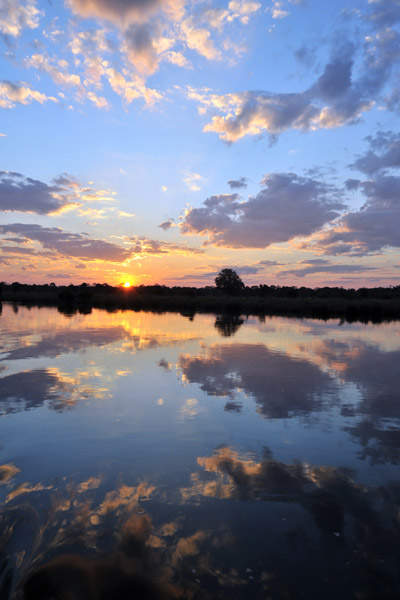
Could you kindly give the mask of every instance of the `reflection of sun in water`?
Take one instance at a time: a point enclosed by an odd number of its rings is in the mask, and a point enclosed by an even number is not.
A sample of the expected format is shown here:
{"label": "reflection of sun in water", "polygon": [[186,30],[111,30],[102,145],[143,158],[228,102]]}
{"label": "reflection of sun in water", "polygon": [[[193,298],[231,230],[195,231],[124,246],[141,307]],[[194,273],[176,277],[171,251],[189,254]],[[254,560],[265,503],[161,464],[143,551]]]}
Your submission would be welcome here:
{"label": "reflection of sun in water", "polygon": [[125,282],[123,285],[123,287],[127,288],[131,287],[131,283],[129,282]]}

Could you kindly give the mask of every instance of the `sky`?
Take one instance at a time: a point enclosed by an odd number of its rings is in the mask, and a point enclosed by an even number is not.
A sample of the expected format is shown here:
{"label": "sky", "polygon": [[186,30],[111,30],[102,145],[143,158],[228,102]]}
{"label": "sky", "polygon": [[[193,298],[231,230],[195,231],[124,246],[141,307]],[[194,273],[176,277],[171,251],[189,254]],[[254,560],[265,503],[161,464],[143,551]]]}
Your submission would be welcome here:
{"label": "sky", "polygon": [[400,0],[323,1],[317,0],[0,0],[0,279],[7,282],[72,284],[91,283],[198,286],[211,285],[221,268],[234,268],[247,285],[271,285],[367,287],[400,285]]}

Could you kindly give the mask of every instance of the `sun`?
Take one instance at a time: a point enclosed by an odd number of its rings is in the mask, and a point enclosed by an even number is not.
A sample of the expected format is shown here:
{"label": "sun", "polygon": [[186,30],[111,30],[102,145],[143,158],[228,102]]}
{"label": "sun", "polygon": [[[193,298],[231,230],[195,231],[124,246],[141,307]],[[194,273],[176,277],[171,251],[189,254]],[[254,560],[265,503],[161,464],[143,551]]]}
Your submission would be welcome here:
{"label": "sun", "polygon": [[125,282],[123,285],[124,288],[130,288],[132,284],[129,282]]}

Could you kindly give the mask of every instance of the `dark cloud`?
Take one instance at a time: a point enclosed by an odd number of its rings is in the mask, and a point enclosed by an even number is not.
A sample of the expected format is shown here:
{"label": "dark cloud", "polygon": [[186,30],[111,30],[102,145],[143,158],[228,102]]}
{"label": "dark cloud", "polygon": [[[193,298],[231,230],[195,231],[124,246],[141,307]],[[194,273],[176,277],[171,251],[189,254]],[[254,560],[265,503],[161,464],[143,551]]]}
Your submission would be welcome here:
{"label": "dark cloud", "polygon": [[159,227],[166,231],[173,227],[174,226],[174,222],[173,219],[170,219],[160,224]]}
{"label": "dark cloud", "polygon": [[27,212],[41,214],[49,214],[57,211],[71,203],[70,199],[66,193],[68,190],[60,184],[58,185],[50,185],[35,179],[30,178],[14,172],[0,171],[0,211],[10,211]]}
{"label": "dark cloud", "polygon": [[153,43],[154,35],[148,24],[132,24],[125,32],[125,40],[127,55],[129,59],[139,72],[150,74],[154,72],[158,66],[158,57],[156,48]]}
{"label": "dark cloud", "polygon": [[320,273],[324,273],[328,274],[333,273],[354,273],[377,270],[373,267],[359,265],[329,264],[323,264],[326,262],[322,260],[322,264],[313,264],[314,261],[302,261],[309,265],[298,269],[281,270],[277,275],[279,277],[285,277],[289,275],[293,275],[297,277],[304,277],[311,274]]}
{"label": "dark cloud", "polygon": [[328,231],[316,235],[316,245],[327,254],[340,254],[361,255],[379,252],[388,247],[400,247],[400,175],[390,174],[395,170],[400,168],[400,134],[378,131],[376,135],[368,137],[369,149],[364,154],[359,156],[350,166],[369,175],[369,180],[349,179],[345,181],[345,189],[352,191],[356,190],[364,196],[365,200],[364,204],[359,210],[348,212],[338,219]]}
{"label": "dark cloud", "polygon": [[318,236],[318,245],[327,254],[345,254],[362,255],[375,252],[379,252],[386,247],[400,247],[400,176],[379,176],[374,180],[369,180],[358,183],[367,200],[360,210],[347,213],[337,221],[332,229]]}
{"label": "dark cloud", "polygon": [[32,255],[37,253],[31,248],[27,247],[10,246],[8,245],[1,248],[3,252],[9,252],[13,254],[25,254]]}
{"label": "dark cloud", "polygon": [[169,0],[70,0],[70,4],[73,10],[84,17],[92,17],[109,20],[119,25],[126,25],[130,23],[141,23],[145,21],[157,10],[169,4]]}
{"label": "dark cloud", "polygon": [[245,177],[241,177],[237,180],[230,180],[227,182],[231,189],[235,189],[246,188],[247,186],[247,178]]}
{"label": "dark cloud", "polygon": [[352,85],[351,76],[353,64],[354,46],[349,43],[341,48],[338,54],[333,56],[331,62],[327,64],[322,75],[317,80],[310,90],[311,96],[330,102],[345,95]]}
{"label": "dark cloud", "polygon": [[237,194],[222,195],[209,197],[200,208],[194,208],[188,211],[181,225],[182,234],[195,234],[208,237],[210,244],[235,248],[264,248],[273,243],[285,242],[295,237],[309,235],[339,215],[338,211],[344,208],[342,202],[334,197],[334,190],[325,184],[315,179],[301,177],[293,173],[273,173],[264,177],[262,184],[267,187],[246,202],[241,202]]}
{"label": "dark cloud", "polygon": [[379,171],[394,168],[400,168],[400,133],[378,131],[374,137],[367,138],[370,144],[370,149],[363,155],[358,158],[351,166],[356,169],[370,175],[374,174]]}
{"label": "dark cloud", "polygon": [[91,260],[103,260],[117,262],[123,262],[132,256],[132,251],[107,241],[89,238],[85,235],[66,232],[59,228],[43,227],[37,224],[27,224],[16,223],[0,226],[0,233],[5,234],[10,233],[23,237],[27,240],[39,242],[45,249],[53,251],[61,255]]}
{"label": "dark cloud", "polygon": [[227,396],[234,400],[237,388],[240,388],[252,396],[257,404],[259,414],[267,418],[288,418],[294,415],[309,413],[322,410],[325,399],[334,392],[333,380],[316,366],[304,360],[293,359],[285,355],[273,352],[261,344],[232,344],[230,345],[215,345],[210,348],[205,356],[181,356],[178,363],[186,381],[199,384],[204,392],[212,396]]}

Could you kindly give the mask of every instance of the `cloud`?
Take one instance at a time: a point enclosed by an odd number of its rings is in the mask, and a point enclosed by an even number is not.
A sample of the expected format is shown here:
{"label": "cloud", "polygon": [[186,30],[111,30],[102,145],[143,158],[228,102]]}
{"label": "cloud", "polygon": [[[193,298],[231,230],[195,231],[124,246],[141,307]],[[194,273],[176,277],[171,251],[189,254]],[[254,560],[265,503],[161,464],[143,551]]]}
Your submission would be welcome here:
{"label": "cloud", "polygon": [[188,48],[196,51],[202,56],[203,56],[209,60],[222,60],[222,54],[220,50],[216,49],[210,33],[207,29],[196,27],[193,17],[189,17],[182,22],[181,27],[181,31]]}
{"label": "cloud", "polygon": [[157,11],[164,10],[173,17],[174,8],[176,16],[181,15],[183,3],[178,0],[175,4],[172,0],[69,0],[71,8],[79,15],[86,18],[95,18],[103,20],[107,20],[122,28],[124,28],[133,23],[138,24],[146,23]]}
{"label": "cloud", "polygon": [[397,0],[369,0],[369,6],[371,10],[364,16],[364,18],[382,27],[391,27],[400,20],[400,6]]}
{"label": "cloud", "polygon": [[0,108],[12,108],[17,104],[30,104],[33,100],[42,104],[47,101],[59,102],[56,98],[44,94],[38,91],[33,89],[27,84],[19,82],[4,81],[0,81]]}
{"label": "cloud", "polygon": [[365,203],[360,210],[348,213],[336,221],[331,229],[316,236],[315,241],[315,247],[327,254],[342,254],[361,255],[378,252],[387,247],[400,247],[400,176],[380,176],[374,179],[359,183],[360,187],[367,199]]}
{"label": "cloud", "polygon": [[378,171],[394,168],[400,168],[400,133],[394,133],[390,132],[378,131],[375,135],[367,138],[370,144],[370,150],[356,160],[351,166],[356,169],[365,173],[370,176]]}
{"label": "cloud", "polygon": [[328,264],[326,260],[319,263],[316,261],[310,260],[308,261],[303,261],[299,264],[306,264],[307,266],[297,269],[282,270],[277,273],[277,277],[285,277],[289,275],[293,275],[297,277],[303,277],[318,273],[334,274],[339,273],[354,273],[377,270],[375,269],[377,268],[368,266],[349,264]]}
{"label": "cloud", "polygon": [[178,254],[200,254],[204,253],[204,250],[187,246],[183,244],[177,244],[172,242],[168,242],[150,239],[145,237],[133,237],[128,239],[135,244],[134,248],[134,252],[138,254],[151,255]]}
{"label": "cloud", "polygon": [[48,74],[52,78],[55,83],[65,86],[81,86],[81,80],[78,74],[71,74],[66,71],[69,65],[65,60],[57,60],[57,65],[54,65],[55,59],[51,59],[47,56],[40,54],[35,54],[24,60],[25,66],[35,68]]}
{"label": "cloud", "polygon": [[273,19],[282,19],[287,17],[290,13],[286,10],[283,9],[283,2],[278,1],[274,1],[272,6],[270,10],[271,10],[271,15]]}
{"label": "cloud", "polygon": [[199,185],[199,184],[202,180],[202,176],[200,174],[193,172],[187,172],[187,173],[183,180],[185,184],[190,191],[198,191],[201,189]]}
{"label": "cloud", "polygon": [[40,243],[44,249],[50,250],[62,256],[78,258],[90,260],[98,260],[116,262],[123,262],[129,259],[132,255],[132,251],[128,250],[108,241],[90,238],[85,235],[66,232],[60,228],[52,227],[43,227],[37,224],[29,224],[13,223],[15,224],[0,225],[0,234],[12,233],[22,237],[26,240]]}
{"label": "cloud", "polygon": [[139,98],[143,98],[147,105],[151,106],[156,102],[162,99],[162,95],[157,90],[146,87],[143,79],[135,74],[132,75],[127,72],[125,76],[120,72],[112,67],[105,69],[105,76],[114,92],[121,96],[128,105],[134,100]]}
{"label": "cloud", "polygon": [[21,32],[24,28],[28,28],[33,29],[38,27],[39,23],[39,17],[41,13],[36,7],[36,2],[33,0],[24,1],[16,0],[2,0],[0,8],[0,32],[6,35],[19,36]]}
{"label": "cloud", "polygon": [[254,197],[250,197],[248,201],[240,201],[239,194],[228,194],[208,197],[201,207],[188,210],[181,225],[181,233],[186,234],[208,236],[208,244],[233,248],[264,248],[274,243],[285,242],[295,237],[309,235],[337,216],[344,205],[334,197],[333,190],[326,185],[314,179],[301,177],[293,173],[272,173],[265,176],[262,182],[265,187]]}
{"label": "cloud", "polygon": [[204,131],[218,133],[221,139],[228,142],[234,142],[248,135],[259,135],[265,133],[273,137],[289,129],[306,130],[328,129],[354,123],[367,111],[371,109],[395,68],[400,56],[400,36],[395,30],[384,30],[366,38],[363,66],[357,70],[358,77],[354,75],[354,67],[356,48],[351,42],[344,43],[335,49],[323,72],[309,88],[302,92],[282,93],[274,93],[267,91],[246,91],[221,95],[214,94],[207,90],[188,90],[188,97],[199,102],[201,114],[212,110],[211,121],[205,125]]}
{"label": "cloud", "polygon": [[68,194],[69,189],[62,184],[50,185],[35,179],[30,178],[18,173],[5,171],[0,171],[0,211],[13,211],[43,214],[55,213],[64,207],[72,204],[71,200]]}
{"label": "cloud", "polygon": [[166,231],[175,226],[173,219],[170,219],[160,224],[159,227]]}
{"label": "cloud", "polygon": [[241,177],[237,180],[230,180],[227,182],[231,189],[235,189],[246,188],[247,186],[247,178],[245,177]]}
{"label": "cloud", "polygon": [[[274,267],[283,264],[279,262],[267,260],[263,260],[250,265],[241,265],[237,266],[233,265],[230,267],[241,276],[257,274],[270,267]],[[208,285],[214,283],[214,279],[225,266],[221,266],[215,270],[202,273],[189,273],[180,277],[175,277],[170,279],[177,280],[190,280],[203,283],[204,285]]]}
{"label": "cloud", "polygon": [[390,174],[391,170],[400,168],[400,134],[379,131],[376,135],[368,138],[370,146],[369,150],[358,158],[351,166],[371,176],[368,180],[348,179],[345,183],[348,190],[356,190],[364,195],[365,201],[363,206],[358,210],[347,213],[335,221],[329,230],[318,233],[311,242],[315,249],[328,254],[346,254],[362,256],[366,254],[379,252],[388,247],[400,247],[400,175]]}

